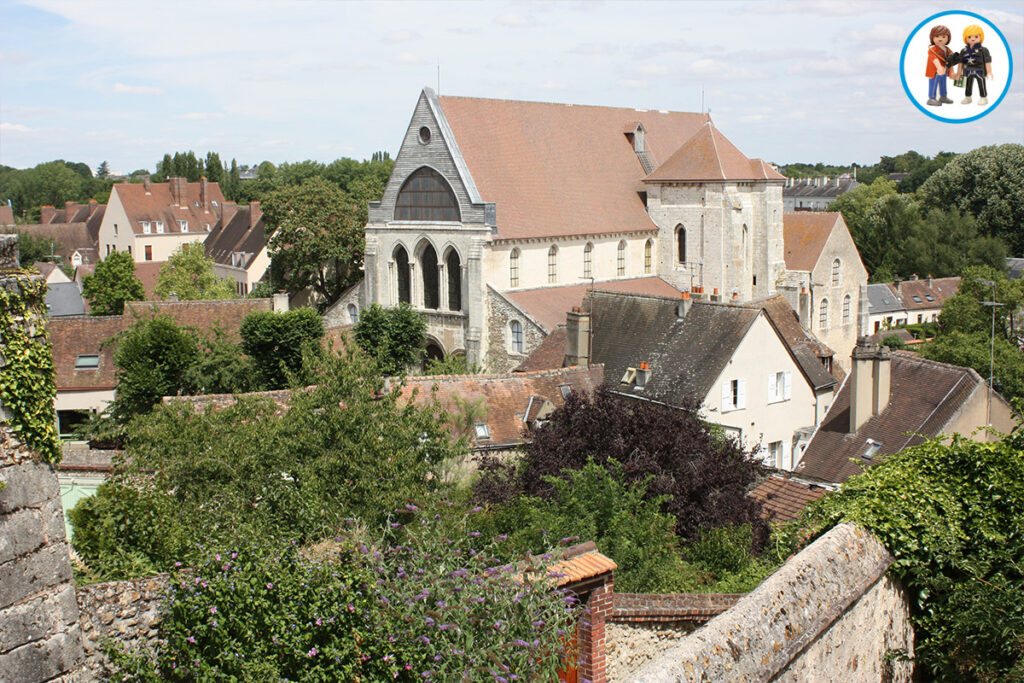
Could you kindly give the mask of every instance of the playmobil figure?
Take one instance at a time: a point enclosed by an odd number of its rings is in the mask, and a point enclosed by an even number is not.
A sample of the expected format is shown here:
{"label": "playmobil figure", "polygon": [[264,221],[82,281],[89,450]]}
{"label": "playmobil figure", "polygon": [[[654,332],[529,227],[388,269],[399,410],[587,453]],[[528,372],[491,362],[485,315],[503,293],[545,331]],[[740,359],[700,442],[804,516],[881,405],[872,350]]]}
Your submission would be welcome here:
{"label": "playmobil figure", "polygon": [[944,103],[950,104],[954,101],[947,97],[946,80],[948,61],[952,51],[948,46],[951,40],[951,32],[945,25],[935,25],[930,32],[930,46],[928,52],[926,75],[929,79],[929,97],[927,104],[933,106],[940,106]]}
{"label": "playmobil figure", "polygon": [[984,31],[979,25],[973,24],[966,27],[963,32],[963,38],[966,45],[959,53],[959,73],[965,77],[966,83],[965,97],[961,103],[968,104],[972,102],[972,88],[973,82],[977,82],[979,95],[978,104],[982,106],[988,103],[987,97],[986,78],[993,79],[990,51],[982,45],[984,38]]}

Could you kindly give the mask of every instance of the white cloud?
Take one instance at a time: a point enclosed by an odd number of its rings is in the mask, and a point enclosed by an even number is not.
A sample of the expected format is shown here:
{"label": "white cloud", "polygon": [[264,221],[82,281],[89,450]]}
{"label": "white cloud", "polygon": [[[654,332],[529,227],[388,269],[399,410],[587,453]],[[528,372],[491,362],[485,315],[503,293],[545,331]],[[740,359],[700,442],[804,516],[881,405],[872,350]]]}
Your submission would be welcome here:
{"label": "white cloud", "polygon": [[588,56],[602,56],[610,54],[619,50],[618,46],[608,43],[583,43],[573,47],[567,52]]}
{"label": "white cloud", "polygon": [[624,87],[633,88],[645,88],[648,86],[648,82],[646,80],[638,79],[623,79],[618,81],[618,84]]}
{"label": "white cloud", "polygon": [[689,76],[693,76],[713,78],[718,81],[727,80],[751,80],[765,77],[763,72],[745,67],[731,64],[727,60],[708,58],[702,58],[691,63],[685,73]]}
{"label": "white cloud", "polygon": [[183,118],[187,120],[206,120],[221,119],[225,118],[225,114],[221,112],[190,112],[183,115]]}
{"label": "white cloud", "polygon": [[34,132],[38,130],[21,124],[17,124],[6,122],[2,122],[0,125],[0,131],[15,133],[29,133]]}
{"label": "white cloud", "polygon": [[118,82],[113,85],[113,92],[120,94],[156,95],[164,94],[162,88],[151,86],[130,85]]}
{"label": "white cloud", "polygon": [[421,56],[411,52],[405,51],[397,54],[392,59],[393,63],[400,65],[415,66],[424,64],[425,62]]}
{"label": "white cloud", "polygon": [[638,68],[640,73],[647,75],[663,75],[669,73],[669,67],[663,64],[645,64]]}
{"label": "white cloud", "polygon": [[563,82],[558,82],[549,80],[538,86],[541,89],[550,91],[559,90],[563,90],[567,88],[567,84]]}
{"label": "white cloud", "polygon": [[419,34],[415,32],[407,30],[397,30],[387,33],[384,37],[384,41],[391,44],[409,42],[419,38]]}
{"label": "white cloud", "polygon": [[495,19],[495,22],[500,25],[511,27],[519,27],[526,26],[528,22],[525,16],[515,13],[505,13]]}
{"label": "white cloud", "polygon": [[877,23],[865,30],[851,30],[847,32],[846,37],[849,42],[861,44],[876,45],[890,43],[902,44],[910,33],[911,27],[888,23]]}

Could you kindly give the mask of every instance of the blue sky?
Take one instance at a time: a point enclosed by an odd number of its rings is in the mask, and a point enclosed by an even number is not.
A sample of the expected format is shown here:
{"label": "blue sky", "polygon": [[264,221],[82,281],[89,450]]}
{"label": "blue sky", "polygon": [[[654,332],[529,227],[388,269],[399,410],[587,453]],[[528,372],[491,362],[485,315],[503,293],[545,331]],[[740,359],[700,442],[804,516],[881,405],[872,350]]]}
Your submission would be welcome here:
{"label": "blue sky", "polygon": [[[781,162],[869,163],[911,149],[930,155],[942,150],[962,152],[984,144],[1024,141],[1024,10],[1020,2],[980,2],[960,6],[911,1],[797,0],[670,2],[397,2],[166,0],[154,2],[67,0],[0,0],[0,163],[21,168],[59,157],[95,165],[106,159],[114,170],[151,169],[164,152],[212,150],[243,163],[364,158],[380,148],[395,154],[421,87],[437,85],[439,62],[441,94],[699,111],[702,94],[718,127],[748,155]],[[950,8],[980,13],[1004,31],[1017,66],[1009,94],[996,111],[975,123],[950,125],[924,117],[907,99],[899,82],[898,57],[909,31],[928,16]]]}

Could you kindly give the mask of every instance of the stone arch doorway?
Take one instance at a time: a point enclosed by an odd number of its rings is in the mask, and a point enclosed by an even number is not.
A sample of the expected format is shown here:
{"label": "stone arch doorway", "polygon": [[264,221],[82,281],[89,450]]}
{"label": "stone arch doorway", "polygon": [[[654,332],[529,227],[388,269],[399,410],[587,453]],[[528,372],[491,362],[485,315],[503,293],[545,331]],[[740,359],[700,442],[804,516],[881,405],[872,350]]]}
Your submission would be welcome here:
{"label": "stone arch doorway", "polygon": [[433,339],[428,338],[424,352],[424,361],[435,360],[440,361],[444,359],[445,353],[443,348],[440,343]]}

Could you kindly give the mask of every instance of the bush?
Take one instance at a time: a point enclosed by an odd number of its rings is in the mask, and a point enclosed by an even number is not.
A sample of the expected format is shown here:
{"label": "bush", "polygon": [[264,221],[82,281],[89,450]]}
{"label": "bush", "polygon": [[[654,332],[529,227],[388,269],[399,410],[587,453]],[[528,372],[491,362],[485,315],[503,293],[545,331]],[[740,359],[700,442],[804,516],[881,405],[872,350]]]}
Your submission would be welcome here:
{"label": "bush", "polygon": [[906,344],[900,336],[896,334],[887,335],[882,341],[880,345],[896,350],[902,350],[906,348]]}
{"label": "bush", "polygon": [[361,312],[359,321],[354,328],[355,341],[370,357],[376,360],[382,374],[391,376],[404,374],[409,367],[421,361],[426,343],[426,320],[422,315],[413,310],[409,304],[403,302],[399,306],[386,309],[377,304],[372,305]]}
{"label": "bush", "polygon": [[298,372],[302,366],[304,353],[317,355],[320,349],[319,343],[324,333],[321,316],[314,310],[309,308],[300,308],[281,313],[263,311],[250,313],[244,318],[240,330],[242,350],[253,359],[256,369],[256,383],[261,389],[269,390],[279,389],[288,386],[288,373]]}

